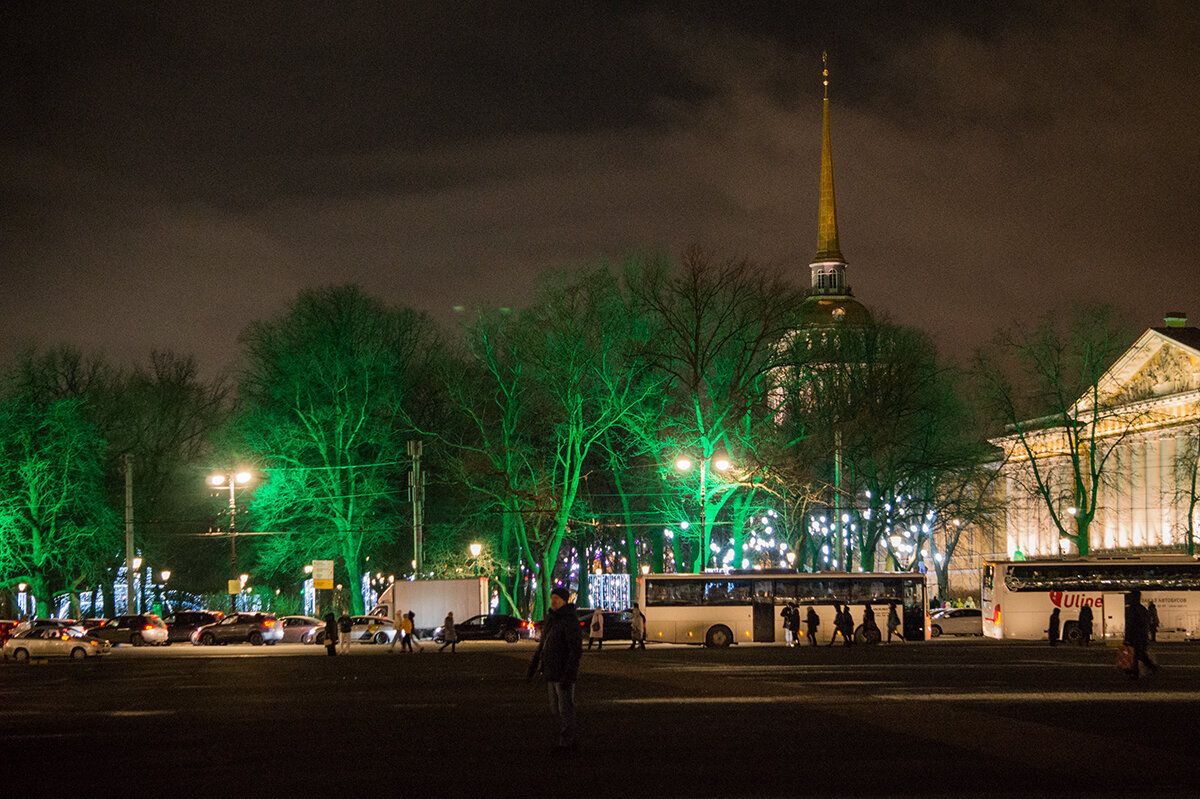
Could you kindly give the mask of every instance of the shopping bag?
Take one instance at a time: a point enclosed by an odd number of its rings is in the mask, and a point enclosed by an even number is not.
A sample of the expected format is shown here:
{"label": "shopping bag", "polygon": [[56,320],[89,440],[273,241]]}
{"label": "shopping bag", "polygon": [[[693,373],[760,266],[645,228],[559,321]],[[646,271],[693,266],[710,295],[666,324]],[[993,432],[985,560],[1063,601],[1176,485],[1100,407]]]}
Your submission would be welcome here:
{"label": "shopping bag", "polygon": [[1118,648],[1117,655],[1117,668],[1123,671],[1132,671],[1134,664],[1134,659],[1135,655],[1134,648],[1128,644],[1123,644]]}

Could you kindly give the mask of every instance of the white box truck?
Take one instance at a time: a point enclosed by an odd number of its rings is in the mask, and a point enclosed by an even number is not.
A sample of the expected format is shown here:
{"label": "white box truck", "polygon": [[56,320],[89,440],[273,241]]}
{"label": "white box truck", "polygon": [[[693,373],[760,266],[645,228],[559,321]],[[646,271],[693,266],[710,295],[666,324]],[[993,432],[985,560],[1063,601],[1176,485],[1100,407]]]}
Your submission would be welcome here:
{"label": "white box truck", "polygon": [[403,613],[411,611],[415,614],[415,630],[426,633],[442,625],[447,612],[453,612],[457,624],[471,617],[489,612],[490,595],[487,577],[458,579],[399,581],[392,583],[380,596],[377,605],[370,611],[371,615],[377,615],[393,619],[397,610]]}

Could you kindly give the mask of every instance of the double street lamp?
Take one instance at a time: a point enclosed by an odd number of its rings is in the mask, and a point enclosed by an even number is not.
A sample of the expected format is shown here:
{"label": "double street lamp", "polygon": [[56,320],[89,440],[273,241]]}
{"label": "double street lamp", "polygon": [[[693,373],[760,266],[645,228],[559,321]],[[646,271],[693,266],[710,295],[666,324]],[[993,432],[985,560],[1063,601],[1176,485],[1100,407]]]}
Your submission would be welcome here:
{"label": "double street lamp", "polygon": [[[719,472],[725,472],[732,466],[728,458],[720,457],[714,458],[710,455],[705,455],[699,461],[699,496],[701,529],[700,533],[698,567],[703,570],[708,549],[707,500],[707,493],[706,484],[709,465]],[[693,464],[692,460],[686,457],[682,457],[676,460],[676,467],[681,471],[689,471]]]}
{"label": "double street lamp", "polygon": [[[249,472],[242,471],[237,472],[212,474],[208,479],[209,484],[216,490],[227,490],[229,494],[229,532],[231,549],[230,556],[230,573],[232,579],[238,579],[236,544],[236,490],[238,485],[247,483],[253,478]],[[231,610],[237,611],[237,594],[231,591]],[[241,583],[244,587],[244,578]]]}

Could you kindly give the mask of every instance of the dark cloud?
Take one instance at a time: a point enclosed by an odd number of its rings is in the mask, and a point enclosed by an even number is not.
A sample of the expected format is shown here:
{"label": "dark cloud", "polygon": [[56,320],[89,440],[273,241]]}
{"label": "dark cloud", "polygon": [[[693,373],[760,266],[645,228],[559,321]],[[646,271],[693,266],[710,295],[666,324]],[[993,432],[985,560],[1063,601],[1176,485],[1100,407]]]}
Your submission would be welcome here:
{"label": "dark cloud", "polygon": [[1,358],[28,339],[105,347],[117,359],[141,357],[156,346],[196,352],[210,371],[228,365],[245,322],[280,311],[300,287],[346,281],[449,319],[452,305],[523,303],[539,270],[642,250],[676,251],[691,243],[787,269],[804,283],[815,244],[821,50],[830,50],[835,156],[842,241],[857,296],[901,321],[922,325],[952,353],[962,356],[1004,322],[1083,300],[1114,301],[1148,326],[1174,308],[1200,319],[1200,296],[1192,265],[1198,211],[1196,81],[1200,14],[1185,3],[1103,8],[1073,4],[904,4],[304,3],[244,4],[9,4],[3,11],[0,99],[6,133],[0,153]]}

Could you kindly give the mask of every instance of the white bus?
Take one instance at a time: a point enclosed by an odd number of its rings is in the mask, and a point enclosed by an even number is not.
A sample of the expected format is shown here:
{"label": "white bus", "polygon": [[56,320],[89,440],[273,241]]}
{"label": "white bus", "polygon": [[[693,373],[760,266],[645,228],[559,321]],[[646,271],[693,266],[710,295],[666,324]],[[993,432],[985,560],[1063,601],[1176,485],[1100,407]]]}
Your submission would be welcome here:
{"label": "white bus", "polygon": [[866,604],[871,602],[878,626],[885,636],[889,604],[895,601],[901,620],[904,640],[925,640],[929,633],[926,577],[916,573],[819,573],[811,574],[756,572],[751,573],[649,574],[638,580],[638,598],[646,617],[646,637],[648,641],[701,644],[717,648],[740,642],[773,642],[785,640],[781,610],[788,601],[800,607],[802,637],[808,605],[816,608],[820,621],[818,640],[825,644],[833,638],[835,605],[849,604],[856,626],[856,640],[864,640],[861,624]]}
{"label": "white bus", "polygon": [[1075,642],[1080,635],[1077,625],[1079,610],[1085,605],[1093,607],[1093,638],[1121,641],[1124,633],[1124,604],[1126,592],[1140,589],[1144,606],[1154,601],[1160,622],[1158,638],[1193,639],[1200,636],[1200,561],[1185,555],[1150,555],[1142,556],[984,562],[981,585],[984,635],[999,639],[1044,639],[1052,610],[1059,607],[1062,639]]}

